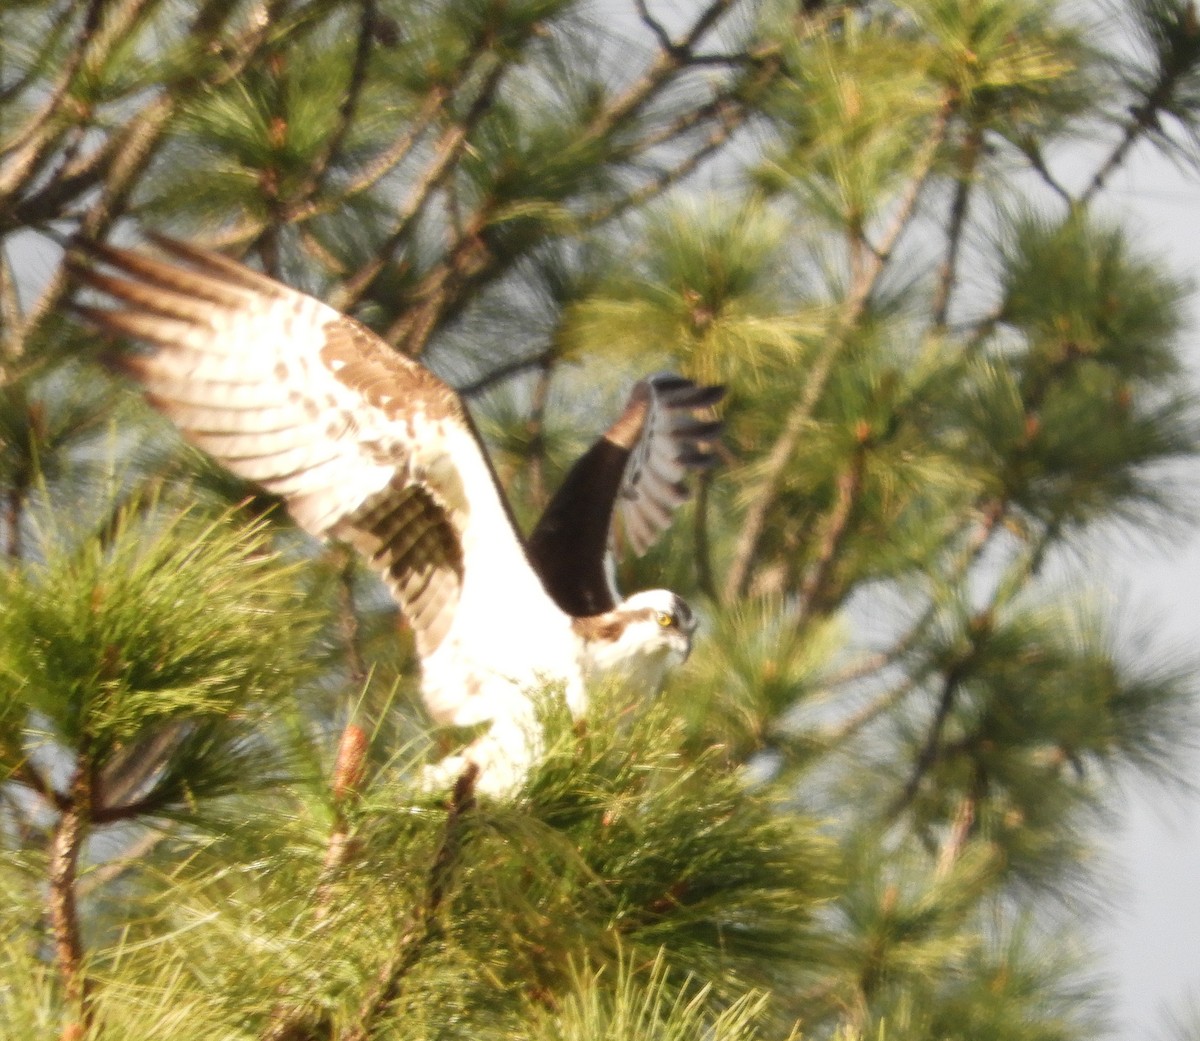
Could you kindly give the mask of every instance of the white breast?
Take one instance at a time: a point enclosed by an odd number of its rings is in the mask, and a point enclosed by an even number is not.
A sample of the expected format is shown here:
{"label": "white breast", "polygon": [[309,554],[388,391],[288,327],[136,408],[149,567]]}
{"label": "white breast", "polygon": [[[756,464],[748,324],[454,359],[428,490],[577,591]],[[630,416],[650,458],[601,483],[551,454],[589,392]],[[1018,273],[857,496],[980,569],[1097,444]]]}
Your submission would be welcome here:
{"label": "white breast", "polygon": [[464,575],[460,597],[453,622],[443,642],[422,662],[422,690],[427,705],[436,720],[463,727],[494,719],[531,718],[534,697],[548,685],[560,686],[573,713],[582,713],[585,703],[580,641],[572,628],[570,618],[549,598],[529,563],[497,496],[472,491],[491,488],[491,476],[478,452],[457,452],[470,519],[463,532]]}

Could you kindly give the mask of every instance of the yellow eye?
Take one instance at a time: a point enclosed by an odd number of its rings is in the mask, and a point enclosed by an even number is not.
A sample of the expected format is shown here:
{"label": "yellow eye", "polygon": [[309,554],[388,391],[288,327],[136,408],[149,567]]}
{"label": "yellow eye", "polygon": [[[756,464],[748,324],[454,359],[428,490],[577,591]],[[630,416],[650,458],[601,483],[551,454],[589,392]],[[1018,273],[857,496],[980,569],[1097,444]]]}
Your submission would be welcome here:
{"label": "yellow eye", "polygon": [[671,614],[664,612],[660,612],[657,616],[658,625],[665,628],[672,626],[674,623],[674,619]]}

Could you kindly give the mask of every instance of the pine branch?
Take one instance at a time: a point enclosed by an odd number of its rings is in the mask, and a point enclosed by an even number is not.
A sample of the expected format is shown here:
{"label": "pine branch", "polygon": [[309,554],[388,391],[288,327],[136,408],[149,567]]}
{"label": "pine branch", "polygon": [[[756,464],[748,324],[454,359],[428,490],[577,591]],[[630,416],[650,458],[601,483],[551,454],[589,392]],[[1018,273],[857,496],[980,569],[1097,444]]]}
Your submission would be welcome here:
{"label": "pine branch", "polygon": [[11,368],[20,358],[19,345],[10,342],[12,331],[18,329],[22,323],[22,315],[20,299],[17,291],[15,278],[8,251],[0,245],[0,388],[4,385],[9,377]]}
{"label": "pine branch", "polygon": [[41,189],[18,200],[6,218],[0,218],[0,231],[6,232],[24,227],[37,226],[62,217],[68,206],[102,183],[107,172],[126,144],[127,137],[124,133],[109,137],[87,154],[62,167]]}
{"label": "pine branch", "polygon": [[[709,107],[717,122],[705,140],[688,155],[673,165],[659,171],[647,181],[621,196],[582,215],[580,221],[581,227],[596,227],[652,200],[684,180],[725,145],[736,129],[744,123],[750,112],[744,107],[736,107],[726,98]],[[689,118],[678,122],[662,140],[671,140],[683,131],[684,125],[691,129],[693,121]],[[639,150],[649,149],[660,140],[656,137],[639,142]]]}
{"label": "pine branch", "polygon": [[[334,879],[340,872],[353,849],[345,811],[347,802],[358,795],[365,775],[368,740],[362,728],[352,721],[345,724],[338,746],[331,785],[335,817],[316,891],[316,904],[318,921],[327,914]],[[350,669],[349,682],[354,690],[363,691],[368,679],[368,673],[360,647],[358,617],[353,605],[350,586],[355,559],[347,552],[339,578],[339,608],[343,642]]]}
{"label": "pine branch", "polygon": [[[97,39],[102,15],[109,0],[90,0],[81,29],[65,59],[57,80],[39,111],[34,112],[13,140],[5,143],[0,153],[9,155],[0,172],[0,211],[7,209],[11,200],[36,178],[51,154],[60,131],[52,122],[63,110],[65,100],[86,57],[92,61],[103,61],[107,54],[101,49],[102,43],[113,44],[116,40],[110,33],[101,41]],[[111,17],[126,23],[128,13],[136,14],[149,0],[126,0]]]}
{"label": "pine branch", "polygon": [[545,458],[546,454],[545,431],[545,411],[554,368],[554,359],[552,354],[541,366],[533,391],[530,412],[526,422],[526,440],[529,447],[528,467],[530,478],[530,495],[534,504],[541,510],[548,498],[545,483]]}
{"label": "pine branch", "polygon": [[[100,191],[80,221],[80,234],[85,238],[102,239],[110,227],[123,213],[128,200],[164,139],[171,122],[181,105],[195,93],[222,85],[240,74],[256,55],[267,36],[268,29],[266,23],[251,29],[231,47],[231,55],[219,70],[206,76],[188,77],[164,90],[127,124],[120,137],[120,146],[114,148]],[[48,315],[59,310],[70,289],[65,266],[59,266],[10,342],[9,350],[21,353],[29,337]],[[220,21],[229,14],[227,0],[211,0],[193,19],[193,29]]]}
{"label": "pine branch", "polygon": [[[350,128],[356,116],[362,93],[367,81],[367,70],[372,51],[378,14],[376,0],[360,0],[361,10],[359,29],[349,78],[344,95],[338,109],[337,120],[333,130],[316,158],[306,181],[296,193],[297,200],[307,200],[320,194],[330,172],[340,155]],[[284,218],[288,224],[293,220],[290,203]]]}
{"label": "pine branch", "polygon": [[[404,204],[394,230],[376,250],[372,258],[344,283],[333,299],[334,307],[347,312],[358,303],[403,242],[415,218],[452,173],[475,127],[489,109],[508,64],[493,54],[491,68],[487,70],[477,93],[464,115],[447,127],[433,148],[433,158],[422,177],[414,186]],[[460,239],[450,255],[427,274],[413,296],[417,302],[403,318],[399,329],[393,328],[387,338],[392,342],[403,340],[417,348],[410,352],[416,357],[432,329],[445,297],[444,285],[457,257],[464,253],[464,240]]]}
{"label": "pine branch", "polygon": [[942,879],[946,877],[957,863],[973,832],[977,821],[978,809],[986,788],[986,776],[981,767],[977,766],[971,792],[960,800],[948,834],[940,849],[935,870],[935,878]]}
{"label": "pine branch", "polygon": [[[57,13],[52,25],[42,41],[40,52],[28,61],[26,71],[0,90],[0,105],[6,105],[14,101],[34,84],[43,69],[49,64],[50,56],[58,47],[64,35],[68,32],[74,12],[74,4],[65,4]],[[7,152],[10,146],[4,142],[0,147],[0,154]]]}
{"label": "pine branch", "polygon": [[66,813],[72,806],[70,797],[57,791],[28,760],[22,759],[11,774],[12,779],[34,792],[48,804],[58,809],[60,813]]}
{"label": "pine branch", "polygon": [[650,30],[657,40],[660,48],[664,52],[669,53],[675,50],[676,46],[661,23],[652,17],[645,0],[635,0],[635,7],[641,20]]}
{"label": "pine branch", "polygon": [[[436,328],[453,312],[466,291],[498,276],[515,258],[498,256],[483,236],[492,212],[487,201],[464,225],[443,260],[428,271],[411,295],[412,303],[389,327],[383,336],[410,356],[420,356]],[[690,49],[729,8],[731,0],[720,0],[701,13],[674,52],[661,52],[654,66],[635,84],[598,114],[580,135],[581,145],[610,137],[639,114],[654,95],[689,62]],[[482,116],[506,65],[497,65],[493,72],[496,82],[487,82],[462,123],[465,133],[457,138],[452,126],[444,143],[444,161],[436,161],[404,211],[400,226],[377,253],[377,259],[360,271],[336,298],[335,305],[344,310],[358,301],[405,236],[409,222],[452,171],[472,124]],[[649,200],[692,171],[724,143],[740,119],[735,119],[727,105],[714,102],[710,110],[720,122],[708,140],[690,156],[622,199],[582,217],[584,226],[605,221]],[[681,134],[694,125],[686,114],[671,128],[671,134]],[[700,106],[706,117],[711,106]]]}
{"label": "pine branch", "polygon": [[945,332],[953,292],[957,284],[959,257],[973,182],[983,143],[982,128],[973,124],[967,131],[950,211],[947,235],[946,253],[940,268],[932,302],[933,326],[936,332]]}
{"label": "pine branch", "polygon": [[36,848],[46,848],[49,843],[49,835],[44,825],[37,819],[38,815],[25,801],[20,798],[14,788],[5,784],[0,784],[0,800],[2,811],[10,823],[15,841],[15,848],[21,850]]}
{"label": "pine branch", "polygon": [[167,830],[148,830],[120,853],[99,866],[89,869],[77,886],[77,895],[82,901],[117,880],[131,870],[144,865],[147,858],[157,846],[171,836]]}
{"label": "pine branch", "polygon": [[167,763],[188,726],[182,720],[164,725],[161,729],[138,738],[111,755],[100,772],[95,786],[92,818],[94,823],[104,823],[135,818],[141,814],[161,808],[161,802],[151,791],[140,798],[136,797],[156,773]]}
{"label": "pine branch", "polygon": [[946,94],[940,103],[928,136],[915,156],[914,172],[905,191],[900,196],[895,214],[878,245],[872,247],[866,264],[857,283],[852,283],[847,306],[846,324],[854,324],[861,318],[866,305],[903,234],[916,215],[917,204],[932,172],[935,161],[944,144],[955,107],[954,97]]}
{"label": "pine branch", "polygon": [[[1177,91],[1188,76],[1194,74],[1200,54],[1200,28],[1194,4],[1189,2],[1177,6],[1179,21],[1174,25],[1154,27],[1167,36],[1166,47],[1157,56],[1159,60],[1158,75],[1147,91],[1142,101],[1130,109],[1128,121],[1121,136],[1109,154],[1097,169],[1087,187],[1079,198],[1079,204],[1086,206],[1105,185],[1109,177],[1124,163],[1134,146],[1143,138],[1161,130],[1160,117],[1168,111]],[[1158,16],[1155,11],[1149,18]]]}
{"label": "pine branch", "polygon": [[712,12],[710,21],[706,24],[702,24],[703,18],[689,31],[687,43],[676,43],[661,23],[651,15],[646,0],[635,0],[635,5],[640,19],[653,35],[663,53],[677,55],[690,65],[726,65],[742,63],[752,59],[748,54],[695,54],[693,47],[723,13],[722,11]]}
{"label": "pine branch", "polygon": [[348,723],[343,730],[338,746],[332,783],[332,793],[335,811],[335,819],[318,882],[315,898],[317,921],[324,919],[328,913],[333,882],[344,866],[354,848],[345,811],[347,802],[359,794],[366,771],[367,738],[363,729],[354,723]]}
{"label": "pine branch", "polygon": [[[932,598],[916,622],[887,650],[869,655],[847,667],[828,679],[829,686],[839,686],[862,679],[900,661],[920,645],[938,612],[938,602]],[[839,725],[828,737],[832,744],[839,744],[851,738],[871,722],[898,704],[915,691],[927,674],[926,667],[917,666],[911,669],[906,680],[891,690],[885,692]],[[982,555],[1007,513],[1008,501],[1001,499],[992,499],[981,509],[982,521],[971,534],[957,561],[950,569],[949,581],[952,586],[961,584]]]}
{"label": "pine branch", "polygon": [[[962,684],[969,674],[993,629],[997,611],[1002,599],[1012,595],[1011,583],[997,583],[987,603],[972,614],[966,625],[966,634],[970,645],[943,671],[943,683],[938,705],[927,736],[904,788],[889,810],[889,816],[896,816],[913,802],[926,775],[940,760],[943,754],[942,737]],[[1029,548],[1019,568],[1019,576],[1024,584],[1038,574],[1050,547],[1056,543],[1060,532],[1060,522],[1051,522],[1045,526],[1036,543]],[[968,547],[969,560],[977,560],[992,531],[1006,513],[1009,504],[1003,500],[997,500],[987,515],[987,521]]]}
{"label": "pine branch", "polygon": [[894,817],[900,814],[915,798],[926,775],[939,761],[943,734],[953,708],[960,684],[967,674],[978,650],[978,644],[972,643],[967,653],[945,671],[937,708],[925,741],[918,755],[909,778],[899,796],[889,808],[888,817]]}
{"label": "pine branch", "polygon": [[531,369],[544,367],[553,357],[553,349],[546,349],[533,355],[513,360],[500,365],[488,373],[468,383],[457,388],[457,393],[464,398],[474,397],[496,385],[521,374]]}
{"label": "pine branch", "polygon": [[1120,139],[1110,153],[1097,169],[1087,187],[1077,200],[1079,204],[1086,205],[1105,185],[1109,177],[1118,169],[1141,138],[1157,127],[1157,114],[1160,103],[1165,97],[1158,97],[1167,86],[1164,82],[1145,103],[1136,107],[1132,112],[1132,119],[1126,126]]}
{"label": "pine branch", "polygon": [[[9,207],[0,205],[0,229],[4,231],[41,224],[63,216],[65,208],[72,200],[79,199],[105,181],[110,169],[138,139],[136,126],[143,113],[125,122],[120,133],[109,135],[87,155],[61,163],[58,171],[36,192],[19,199],[13,198]],[[207,87],[217,86],[240,73],[267,35],[264,23],[255,27],[227,45],[231,67],[200,77],[188,71],[175,81],[162,83],[157,100],[172,99],[176,103]],[[232,14],[230,0],[208,0],[192,21],[188,35],[200,46],[214,47],[217,43],[216,35]],[[145,11],[134,11],[130,21],[105,22],[104,39],[112,46],[118,45]],[[282,9],[282,0],[273,0],[271,17],[278,17]],[[27,178],[12,196],[28,188],[32,178]],[[87,128],[77,124],[74,128],[82,134]]]}
{"label": "pine branch", "polygon": [[1030,141],[1022,146],[1022,153],[1026,156],[1035,172],[1041,177],[1042,181],[1070,207],[1075,205],[1075,201],[1070,193],[1053,175],[1046,164],[1043,154],[1035,141]]}
{"label": "pine branch", "polygon": [[[833,729],[822,735],[822,740],[831,746],[837,746],[845,743],[876,719],[897,705],[916,689],[917,682],[915,677],[910,676],[904,682],[885,692],[877,698],[861,708]],[[885,655],[876,655],[870,660],[881,668],[888,663]],[[865,671],[858,674],[862,676],[869,674]]]}
{"label": "pine branch", "polygon": [[315,217],[337,212],[350,200],[374,187],[379,181],[406,159],[418,142],[445,108],[452,96],[451,89],[440,84],[429,92],[415,116],[407,123],[392,145],[377,156],[333,198],[324,200],[313,199],[306,203],[293,206],[289,211],[289,219],[293,222],[306,222]]}
{"label": "pine branch", "polygon": [[339,1034],[338,1041],[368,1041],[374,1025],[399,995],[404,979],[420,959],[425,949],[436,937],[440,929],[438,918],[460,858],[464,817],[473,809],[478,767],[471,763],[455,783],[442,840],[428,877],[424,902],[414,908],[393,952],[379,972],[374,985],[360,1006],[357,1022]]}
{"label": "pine branch", "polygon": [[867,303],[904,231],[916,214],[916,205],[932,171],[934,162],[944,142],[953,108],[953,101],[948,95],[943,100],[926,139],[916,156],[914,172],[891,223],[880,242],[868,255],[859,278],[853,282],[825,348],[818,356],[807,376],[803,393],[786,418],[782,431],[764,461],[762,478],[759,482],[736,544],[723,592],[724,601],[730,602],[744,594],[749,581],[752,565],[782,478],[831,376],[836,362],[853,329],[861,319]]}
{"label": "pine branch", "polygon": [[78,861],[88,830],[91,795],[91,769],[82,750],[71,786],[68,807],[61,813],[51,839],[48,868],[48,909],[54,940],[56,963],[63,985],[66,1002],[74,1018],[65,1024],[60,1041],[73,1041],[92,1028],[91,985],[83,970],[83,952],[78,913],[76,888]]}
{"label": "pine branch", "polygon": [[816,558],[801,583],[797,613],[799,626],[815,611],[826,611],[831,601],[830,593],[831,579],[847,534],[853,511],[863,491],[868,442],[865,432],[849,462],[837,480],[836,496],[833,507],[828,515]]}
{"label": "pine branch", "polygon": [[733,0],[716,0],[701,11],[684,37],[676,44],[666,49],[660,49],[658,57],[648,70],[618,98],[595,116],[585,132],[585,140],[594,140],[608,137],[639,114],[666,82],[688,65],[692,49],[732,6]]}

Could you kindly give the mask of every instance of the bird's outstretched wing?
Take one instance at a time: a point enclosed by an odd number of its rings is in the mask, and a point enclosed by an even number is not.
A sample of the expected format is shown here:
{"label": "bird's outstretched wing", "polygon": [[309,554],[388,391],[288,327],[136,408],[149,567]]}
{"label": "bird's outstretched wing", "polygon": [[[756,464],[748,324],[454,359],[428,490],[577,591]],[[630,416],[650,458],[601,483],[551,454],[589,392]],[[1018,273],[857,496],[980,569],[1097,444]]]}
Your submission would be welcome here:
{"label": "bird's outstretched wing", "polygon": [[563,611],[576,616],[595,615],[614,608],[620,598],[613,586],[608,558],[613,548],[615,515],[624,541],[637,555],[646,551],[669,524],[675,509],[690,496],[686,476],[714,464],[713,443],[721,428],[720,421],[698,418],[696,412],[709,409],[724,397],[724,387],[699,385],[675,374],[658,374],[636,384],[620,417],[573,466],[543,514],[528,542],[529,557],[551,596]]}
{"label": "bird's outstretched wing", "polygon": [[239,475],[280,496],[298,525],[316,536],[330,535],[355,545],[381,574],[414,630],[422,659],[437,649],[452,623],[472,554],[516,555],[512,569],[529,571],[529,584],[538,586],[466,411],[454,391],[419,364],[396,353],[365,327],[319,301],[225,257],[162,237],[153,238],[170,261],[97,243],[76,243],[70,264],[78,280],[115,303],[107,308],[80,306],[76,308],[100,328],[146,342],[154,350],[123,355],[117,364],[142,384],[150,401],[176,424],[187,439]]}

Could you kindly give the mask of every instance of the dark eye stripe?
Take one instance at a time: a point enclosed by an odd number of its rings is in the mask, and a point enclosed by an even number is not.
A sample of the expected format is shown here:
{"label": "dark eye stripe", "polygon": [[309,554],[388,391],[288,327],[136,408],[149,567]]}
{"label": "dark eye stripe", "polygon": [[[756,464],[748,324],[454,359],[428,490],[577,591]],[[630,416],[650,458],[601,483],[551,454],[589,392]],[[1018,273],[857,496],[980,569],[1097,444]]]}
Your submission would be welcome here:
{"label": "dark eye stripe", "polygon": [[676,624],[689,623],[694,619],[690,608],[684,600],[677,595],[673,596],[673,619]]}

